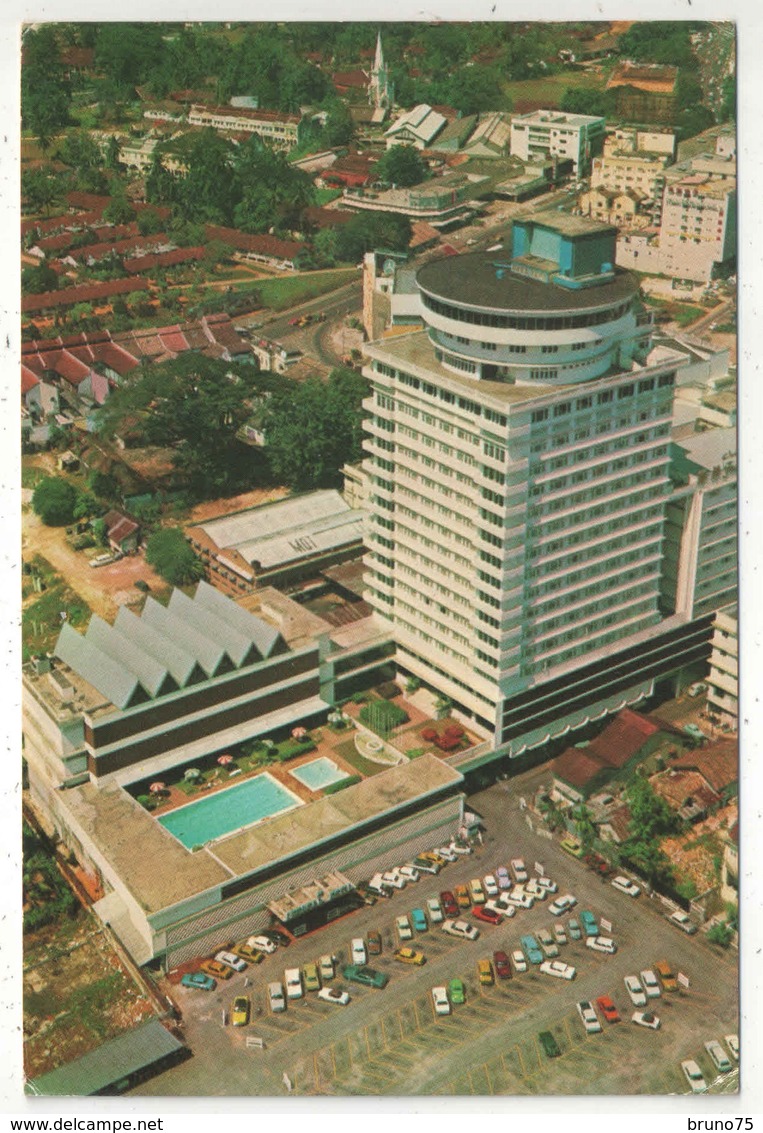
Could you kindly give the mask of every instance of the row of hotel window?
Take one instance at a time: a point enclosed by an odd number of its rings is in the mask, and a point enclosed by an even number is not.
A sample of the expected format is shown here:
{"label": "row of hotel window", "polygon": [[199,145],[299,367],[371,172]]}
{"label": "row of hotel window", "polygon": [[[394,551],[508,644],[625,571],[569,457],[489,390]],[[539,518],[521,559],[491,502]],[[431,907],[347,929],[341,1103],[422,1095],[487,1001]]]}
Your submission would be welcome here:
{"label": "row of hotel window", "polygon": [[539,316],[507,315],[458,307],[443,302],[421,291],[421,297],[424,307],[439,315],[457,321],[471,324],[501,328],[527,330],[556,330],[594,326],[620,319],[630,310],[633,304],[632,298],[613,307],[602,309],[598,311],[575,314]]}

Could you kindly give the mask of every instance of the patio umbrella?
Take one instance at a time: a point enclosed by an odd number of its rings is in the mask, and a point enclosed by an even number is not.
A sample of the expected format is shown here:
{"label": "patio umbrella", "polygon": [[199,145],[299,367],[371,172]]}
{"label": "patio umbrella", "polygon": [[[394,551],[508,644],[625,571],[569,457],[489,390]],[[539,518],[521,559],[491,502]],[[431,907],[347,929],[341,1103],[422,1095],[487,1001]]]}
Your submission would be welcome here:
{"label": "patio umbrella", "polygon": [[151,784],[149,789],[151,793],[158,794],[162,793],[166,789],[166,785],[162,782],[155,782]]}
{"label": "patio umbrella", "polygon": [[217,758],[217,763],[222,766],[225,766],[233,762],[233,757],[229,754],[224,754]]}
{"label": "patio umbrella", "polygon": [[195,768],[190,768],[185,771],[184,775],[184,779],[187,780],[197,779],[201,777],[202,773],[199,769]]}
{"label": "patio umbrella", "polygon": [[291,734],[294,739],[301,739],[305,737],[307,733],[306,727],[298,726],[293,729]]}

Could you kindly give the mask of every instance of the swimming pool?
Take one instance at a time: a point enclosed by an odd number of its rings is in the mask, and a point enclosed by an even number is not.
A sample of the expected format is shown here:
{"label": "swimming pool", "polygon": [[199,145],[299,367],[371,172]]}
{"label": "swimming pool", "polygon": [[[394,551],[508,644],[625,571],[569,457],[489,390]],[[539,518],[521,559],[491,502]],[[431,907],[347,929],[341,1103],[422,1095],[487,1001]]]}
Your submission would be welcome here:
{"label": "swimming pool", "polygon": [[331,784],[347,778],[347,774],[332,760],[326,757],[321,757],[290,771],[291,775],[312,790],[319,790]]}
{"label": "swimming pool", "polygon": [[303,804],[298,796],[283,786],[267,772],[178,808],[156,820],[189,849],[217,839],[227,834]]}

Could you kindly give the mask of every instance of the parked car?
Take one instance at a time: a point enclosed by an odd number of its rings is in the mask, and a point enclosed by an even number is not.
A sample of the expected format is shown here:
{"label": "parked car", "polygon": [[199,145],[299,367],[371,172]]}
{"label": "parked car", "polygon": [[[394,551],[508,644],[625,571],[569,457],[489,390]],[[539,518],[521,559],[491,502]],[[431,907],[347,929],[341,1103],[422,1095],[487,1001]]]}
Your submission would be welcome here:
{"label": "parked car", "polygon": [[372,906],[376,904],[378,897],[378,895],[372,892],[369,887],[361,884],[356,886],[356,891],[365,905]]}
{"label": "parked car", "polygon": [[271,982],[267,984],[269,1005],[272,1013],[279,1013],[286,1011],[286,1002],[283,988],[280,982]]}
{"label": "parked car", "polygon": [[502,899],[518,908],[529,909],[533,907],[535,901],[534,897],[526,892],[523,886],[518,885],[509,893],[505,894]]}
{"label": "parked car", "polygon": [[584,933],[586,937],[595,937],[599,935],[598,925],[595,916],[588,910],[581,910],[579,914],[580,921],[583,928]]}
{"label": "parked car", "polygon": [[322,981],[331,980],[335,977],[335,961],[332,955],[326,954],[320,957],[319,964],[319,973]]}
{"label": "parked car", "polygon": [[639,896],[641,891],[640,887],[622,875],[617,875],[611,882],[612,887],[625,894],[635,898]]}
{"label": "parked car", "polygon": [[691,936],[697,932],[697,927],[691,920],[687,914],[678,909],[667,917],[669,923],[680,929]]}
{"label": "parked car", "polygon": [[203,972],[185,973],[181,979],[181,985],[189,988],[207,991],[215,990],[216,985],[216,980],[211,976]]}
{"label": "parked car", "polygon": [[524,953],[520,950],[514,950],[511,954],[511,961],[516,971],[522,973],[527,971],[527,961]]}
{"label": "parked car", "polygon": [[200,967],[201,971],[214,978],[226,980],[232,977],[233,971],[228,965],[215,960],[209,959],[201,962]]}
{"label": "parked car", "polygon": [[472,925],[465,921],[459,920],[446,919],[442,925],[442,930],[448,934],[470,940],[476,940],[480,935],[479,930],[476,926]]}
{"label": "parked car", "polygon": [[416,857],[411,864],[419,873],[424,873],[432,875],[437,875],[440,871],[441,867],[439,863],[429,858],[421,857]]}
{"label": "parked car", "polygon": [[428,922],[424,910],[421,908],[414,908],[411,912],[410,917],[413,927],[418,932],[424,932],[428,930]]}
{"label": "parked car", "polygon": [[547,893],[554,894],[558,891],[558,885],[547,877],[539,876],[535,881],[536,885],[544,889]]}
{"label": "parked car", "polygon": [[645,992],[648,998],[657,998],[661,997],[661,991],[660,986],[654,971],[646,969],[640,972],[640,979]]}
{"label": "parked car", "polygon": [[231,1015],[231,1021],[233,1026],[244,1026],[248,1024],[250,1015],[250,1002],[248,997],[244,996],[237,996],[234,1000]]}
{"label": "parked car", "polygon": [[654,964],[654,969],[665,991],[673,991],[677,990],[678,984],[670,964],[665,960],[660,960]]}
{"label": "parked car", "polygon": [[547,960],[540,964],[539,971],[548,975],[567,980],[571,980],[575,978],[576,970],[573,966],[568,965],[558,960]]}
{"label": "parked car", "polygon": [[322,988],[318,993],[317,998],[329,1003],[343,1006],[348,1004],[351,998],[348,992],[340,989]]}
{"label": "parked car", "polygon": [[450,1000],[453,1005],[460,1005],[465,1003],[465,989],[463,981],[458,977],[453,977],[450,981],[448,987]]}
{"label": "parked car", "polygon": [[637,1007],[645,1007],[647,1002],[645,993],[637,977],[632,975],[624,976],[624,984],[634,1006]]}
{"label": "parked car", "polygon": [[691,1089],[692,1093],[698,1093],[706,1091],[707,1084],[697,1063],[692,1059],[681,1061],[681,1068],[688,1083]]}
{"label": "parked car", "polygon": [[387,974],[376,970],[368,966],[348,965],[343,968],[342,973],[344,978],[348,980],[379,989],[383,989],[387,985],[389,978]]}
{"label": "parked car", "polygon": [[655,1030],[660,1028],[660,1021],[658,1017],[652,1013],[648,1012],[636,1011],[631,1015],[631,1021],[635,1024],[642,1026],[646,1028]]}
{"label": "parked car", "polygon": [[306,991],[319,991],[321,988],[321,982],[318,971],[317,965],[313,962],[309,962],[304,965],[303,971],[304,985]]}
{"label": "parked car", "polygon": [[465,885],[457,885],[454,891],[456,900],[460,909],[469,909],[473,904],[468,887]]}
{"label": "parked car", "polygon": [[614,1003],[609,996],[599,996],[596,1001],[598,1007],[607,1022],[612,1023],[620,1021],[620,1016]]}
{"label": "parked car", "polygon": [[553,935],[557,944],[566,944],[568,939],[564,926],[560,923],[556,923],[553,927]]}
{"label": "parked car", "polygon": [[562,1053],[555,1038],[550,1031],[544,1031],[539,1033],[538,1038],[542,1048],[547,1057],[552,1058],[557,1057]]}
{"label": "parked car", "polygon": [[393,958],[397,961],[408,964],[420,966],[426,962],[426,958],[422,953],[407,946],[397,949],[393,954]]}
{"label": "parked car", "polygon": [[513,917],[516,913],[516,906],[499,897],[488,899],[483,908],[497,914],[501,920]]}
{"label": "parked car", "polygon": [[483,881],[484,891],[488,897],[494,897],[498,895],[499,889],[495,875],[489,874],[484,877]]}
{"label": "parked car", "polygon": [[283,932],[277,929],[268,929],[262,931],[261,935],[274,944],[283,947],[288,947],[291,942],[290,937]]}
{"label": "parked car", "polygon": [[511,966],[508,955],[503,951],[496,951],[493,955],[493,961],[496,977],[500,979],[506,979],[511,978],[512,974]]}
{"label": "parked car", "polygon": [[247,946],[251,948],[266,954],[272,954],[276,952],[276,944],[266,936],[262,935],[255,935],[248,938],[246,942]]}
{"label": "parked car", "polygon": [[503,919],[500,913],[479,905],[475,905],[471,911],[472,916],[481,921],[495,926],[501,924]]}
{"label": "parked car", "polygon": [[383,948],[381,933],[377,930],[369,930],[366,937],[367,950],[369,955],[381,955]]}
{"label": "parked car", "polygon": [[616,952],[617,948],[616,944],[611,938],[602,936],[589,936],[586,940],[586,946],[591,949],[597,951],[612,954]]}
{"label": "parked car", "polygon": [[237,956],[249,964],[255,965],[261,963],[264,959],[264,953],[249,946],[246,941],[235,943],[230,950]]}
{"label": "parked car", "polygon": [[554,958],[559,956],[559,949],[551,933],[546,929],[537,930],[536,936],[539,943],[544,954],[547,958]]}
{"label": "parked car", "polygon": [[385,872],[382,876],[383,884],[395,889],[401,890],[405,888],[406,883],[406,879],[402,876],[398,870]]}
{"label": "parked car", "polygon": [[512,882],[507,869],[503,866],[499,866],[496,871],[496,879],[500,890],[503,891],[510,889],[512,886]]}
{"label": "parked car", "polygon": [[529,963],[536,965],[542,964],[543,959],[543,953],[537,941],[533,935],[526,934],[521,937],[520,942],[521,947]]}
{"label": "parked car", "polygon": [[451,1007],[446,986],[438,986],[431,989],[435,1015],[449,1015],[451,1012]]}
{"label": "parked car", "polygon": [[573,918],[567,923],[567,930],[571,940],[580,940],[582,937],[582,931],[579,923],[577,919]]}
{"label": "parked car", "polygon": [[510,863],[511,870],[517,883],[525,883],[528,879],[528,872],[525,863],[523,859],[512,859]]}
{"label": "parked car", "polygon": [[569,911],[577,902],[575,897],[570,894],[566,894],[554,900],[549,906],[549,912],[555,916],[560,916]]}
{"label": "parked car", "polygon": [[430,856],[433,854],[444,863],[452,862],[457,860],[458,856],[451,846],[445,846],[443,847],[439,847],[434,851],[431,852]]}
{"label": "parked car", "polygon": [[417,882],[421,876],[419,872],[412,864],[408,864],[401,867],[398,872],[406,881]]}
{"label": "parked car", "polygon": [[400,915],[396,919],[395,923],[398,936],[401,941],[411,940],[413,937],[413,931],[408,916],[404,915]]}
{"label": "parked car", "polygon": [[598,1033],[602,1031],[602,1026],[590,1001],[580,1001],[577,1005],[577,1009],[584,1026],[586,1033]]}
{"label": "parked car", "polygon": [[704,1042],[705,1049],[720,1073],[729,1073],[732,1069],[732,1064],[722,1047],[719,1041],[714,1039]]}
{"label": "parked car", "polygon": [[223,950],[217,953],[214,958],[219,963],[225,964],[235,972],[244,972],[247,968],[247,963],[230,951]]}
{"label": "parked car", "polygon": [[362,965],[367,962],[367,951],[364,938],[353,938],[351,944],[351,959],[353,964]]}
{"label": "parked car", "polygon": [[454,917],[458,916],[459,910],[459,905],[454,894],[450,891],[442,891],[440,894],[440,900],[444,914],[450,917]]}
{"label": "parked car", "polygon": [[368,883],[366,889],[375,896],[385,898],[390,896],[391,892],[391,887],[385,884],[381,873],[377,873]]}
{"label": "parked car", "polygon": [[444,919],[443,910],[439,900],[435,897],[427,898],[426,905],[426,911],[432,924],[440,924]]}
{"label": "parked car", "polygon": [[492,985],[495,979],[492,964],[489,959],[486,958],[478,960],[476,967],[480,985]]}
{"label": "parked car", "polygon": [[728,1034],[724,1036],[724,1040],[730,1053],[735,1061],[739,1061],[739,1038],[737,1034]]}
{"label": "parked car", "polygon": [[482,884],[481,880],[477,878],[470,881],[469,884],[469,891],[472,905],[484,904],[486,900],[486,896]]}
{"label": "parked car", "polygon": [[574,857],[581,858],[584,852],[581,844],[573,838],[565,838],[560,843],[561,848]]}
{"label": "parked car", "polygon": [[284,980],[286,991],[287,999],[299,999],[303,997],[304,993],[301,970],[295,966],[294,968],[286,969],[284,973]]}
{"label": "parked car", "polygon": [[471,846],[463,842],[454,841],[449,844],[449,848],[451,852],[458,856],[468,856],[472,851]]}

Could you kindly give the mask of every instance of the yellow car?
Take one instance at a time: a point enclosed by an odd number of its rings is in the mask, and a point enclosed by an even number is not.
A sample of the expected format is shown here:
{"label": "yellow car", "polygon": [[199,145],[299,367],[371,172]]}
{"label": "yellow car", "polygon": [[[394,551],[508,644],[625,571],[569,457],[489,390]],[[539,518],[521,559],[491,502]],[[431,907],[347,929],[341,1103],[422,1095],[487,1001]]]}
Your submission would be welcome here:
{"label": "yellow car", "polygon": [[199,966],[202,971],[209,975],[218,979],[228,980],[233,974],[232,969],[226,965],[213,959],[203,961]]}
{"label": "yellow car", "polygon": [[489,959],[483,959],[477,962],[477,971],[480,984],[485,985],[492,985],[494,982],[494,973],[492,964]]}
{"label": "yellow car", "polygon": [[313,962],[309,962],[304,965],[303,971],[303,975],[305,990],[310,991],[319,991],[321,988],[321,982],[318,972],[317,965]]}
{"label": "yellow car", "polygon": [[466,885],[457,885],[454,890],[456,900],[462,909],[470,908],[473,903],[469,890]]}
{"label": "yellow car", "polygon": [[403,947],[396,950],[393,954],[394,959],[407,964],[422,965],[426,962],[425,956],[420,952],[408,947]]}
{"label": "yellow car", "polygon": [[264,959],[264,953],[250,947],[245,940],[234,944],[231,950],[234,954],[245,961],[250,964],[260,964]]}
{"label": "yellow car", "polygon": [[250,1015],[250,1002],[247,996],[237,996],[234,1000],[231,1018],[233,1026],[244,1026],[248,1024]]}

